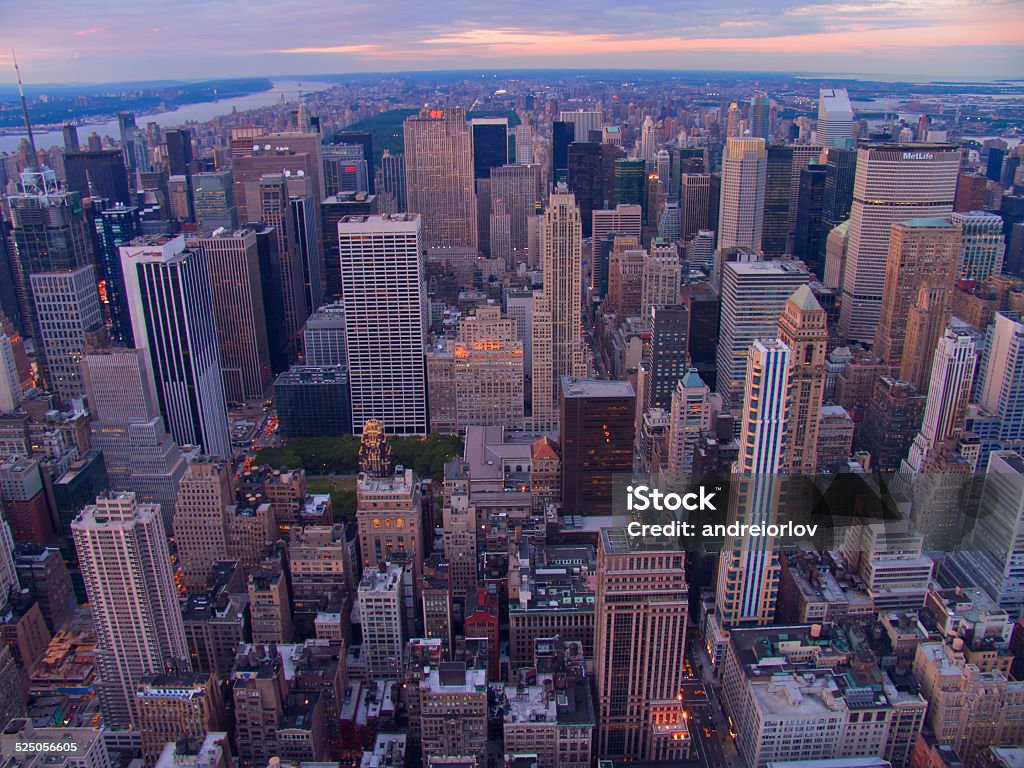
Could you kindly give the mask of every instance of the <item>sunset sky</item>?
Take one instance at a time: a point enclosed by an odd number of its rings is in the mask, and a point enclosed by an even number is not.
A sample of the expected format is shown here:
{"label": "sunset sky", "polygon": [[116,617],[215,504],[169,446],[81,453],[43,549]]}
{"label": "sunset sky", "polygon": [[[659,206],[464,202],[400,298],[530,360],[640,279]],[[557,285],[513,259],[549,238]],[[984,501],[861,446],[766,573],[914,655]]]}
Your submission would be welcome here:
{"label": "sunset sky", "polygon": [[801,3],[782,0],[678,0],[674,2],[631,2],[627,0],[518,0],[496,3],[463,0],[326,2],[322,0],[104,0],[90,3],[61,0],[1,0],[0,82],[14,81],[9,49],[15,47],[26,81],[45,83],[343,72],[528,67],[709,69],[878,74],[891,78],[908,77],[965,78],[1024,77],[1024,0],[845,0]]}

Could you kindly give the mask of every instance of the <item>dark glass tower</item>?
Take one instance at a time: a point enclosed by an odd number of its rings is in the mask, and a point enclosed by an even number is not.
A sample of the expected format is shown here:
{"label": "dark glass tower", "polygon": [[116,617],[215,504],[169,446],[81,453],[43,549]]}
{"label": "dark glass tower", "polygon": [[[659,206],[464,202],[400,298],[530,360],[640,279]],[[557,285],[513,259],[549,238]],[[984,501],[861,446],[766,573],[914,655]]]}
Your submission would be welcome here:
{"label": "dark glass tower", "polygon": [[474,174],[475,179],[490,178],[492,168],[503,166],[508,163],[508,137],[507,120],[490,120],[485,118],[472,120],[472,130]]}
{"label": "dark glass tower", "polygon": [[552,128],[552,172],[555,182],[567,180],[568,159],[569,147],[573,142],[575,137],[575,124],[568,121],[554,121]]}
{"label": "dark glass tower", "polygon": [[814,271],[820,278],[823,274],[824,264],[819,258],[820,253],[824,250],[827,233],[823,225],[823,211],[824,193],[827,174],[827,165],[811,164],[800,172],[793,255],[805,262],[810,270]]}
{"label": "dark glass tower", "polygon": [[77,192],[84,198],[96,196],[105,198],[110,201],[127,205],[132,202],[129,181],[122,152],[115,149],[94,151],[79,151],[65,152],[64,156],[66,183],[69,190]]}
{"label": "dark glass tower", "polygon": [[142,225],[138,208],[119,205],[98,212],[94,221],[97,237],[97,262],[101,304],[111,340],[117,346],[134,347],[134,342],[119,248],[127,245],[136,237],[142,235]]}

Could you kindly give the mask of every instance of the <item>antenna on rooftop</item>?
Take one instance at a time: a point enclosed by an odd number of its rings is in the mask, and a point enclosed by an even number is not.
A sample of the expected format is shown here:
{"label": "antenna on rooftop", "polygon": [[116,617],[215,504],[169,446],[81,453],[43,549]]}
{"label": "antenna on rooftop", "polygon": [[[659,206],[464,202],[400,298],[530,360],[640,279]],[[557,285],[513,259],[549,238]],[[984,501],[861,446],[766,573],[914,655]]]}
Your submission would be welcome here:
{"label": "antenna on rooftop", "polygon": [[38,160],[36,147],[30,121],[29,113],[23,87],[21,76],[14,49],[12,49],[12,57],[17,76],[18,85],[21,102],[28,139],[31,150],[31,169],[38,169]]}

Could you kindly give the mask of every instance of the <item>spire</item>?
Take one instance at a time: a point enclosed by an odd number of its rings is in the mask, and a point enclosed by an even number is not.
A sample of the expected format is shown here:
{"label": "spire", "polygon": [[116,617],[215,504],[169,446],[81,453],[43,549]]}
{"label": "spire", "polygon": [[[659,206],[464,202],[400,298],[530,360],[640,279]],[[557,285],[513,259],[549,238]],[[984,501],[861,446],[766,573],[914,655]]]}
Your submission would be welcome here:
{"label": "spire", "polygon": [[37,151],[32,131],[27,103],[23,88],[20,71],[13,48],[12,51],[12,57],[17,77],[20,97],[29,144],[31,149],[32,167],[30,170],[36,170],[38,167],[38,160]]}

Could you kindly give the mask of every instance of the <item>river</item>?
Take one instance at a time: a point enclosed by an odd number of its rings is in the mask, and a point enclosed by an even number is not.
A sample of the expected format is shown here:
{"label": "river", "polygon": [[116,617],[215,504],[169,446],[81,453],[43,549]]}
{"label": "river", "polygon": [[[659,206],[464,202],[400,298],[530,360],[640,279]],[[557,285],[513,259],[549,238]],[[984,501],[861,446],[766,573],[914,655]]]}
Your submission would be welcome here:
{"label": "river", "polygon": [[[177,126],[190,121],[203,122],[230,113],[235,109],[242,111],[270,106],[283,96],[287,99],[295,99],[300,89],[305,93],[322,91],[332,87],[331,83],[285,79],[272,80],[272,89],[243,96],[215,101],[190,104],[168,111],[136,116],[140,128],[151,122],[155,122],[163,128]],[[116,119],[78,126],[80,143],[84,146],[88,135],[94,131],[101,136],[107,135],[119,138],[119,127]],[[63,146],[62,131],[52,131],[32,132],[38,149],[47,149],[54,145]],[[0,153],[14,153],[24,136],[24,132],[16,135],[0,135]]]}

